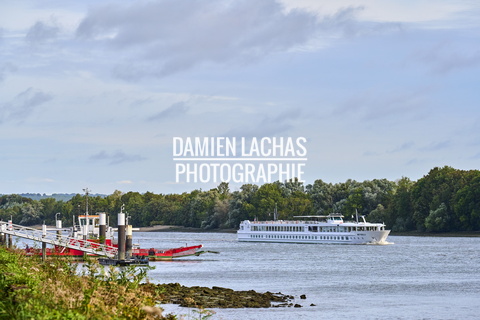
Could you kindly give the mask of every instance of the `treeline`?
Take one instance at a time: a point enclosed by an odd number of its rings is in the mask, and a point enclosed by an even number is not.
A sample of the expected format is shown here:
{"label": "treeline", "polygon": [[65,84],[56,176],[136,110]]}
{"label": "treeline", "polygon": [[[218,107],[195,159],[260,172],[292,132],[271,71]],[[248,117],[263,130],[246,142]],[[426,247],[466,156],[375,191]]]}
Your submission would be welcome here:
{"label": "treeline", "polygon": [[[366,216],[369,222],[385,222],[388,228],[398,232],[417,230],[431,232],[480,231],[480,170],[465,171],[446,166],[432,169],[427,175],[415,182],[405,177],[395,181],[383,179],[359,182],[354,180],[333,184],[318,179],[312,184],[304,185],[296,180],[270,183],[259,186],[245,183],[238,191],[230,191],[228,183],[220,183],[218,187],[207,191],[195,190],[189,193],[175,194],[162,194],[115,191],[111,196],[88,196],[89,213],[107,212],[111,218],[110,225],[116,225],[116,215],[124,204],[131,225],[138,227],[160,224],[210,229],[225,228],[237,228],[241,220],[260,220],[273,219],[273,211],[277,209],[279,219],[289,220],[299,215],[321,215],[340,211],[348,220],[357,212]],[[66,202],[50,198],[34,200],[17,195],[4,195],[0,197],[0,217],[4,222],[12,217],[15,224],[30,225],[45,223],[54,224],[55,214],[61,218],[64,226],[72,225],[72,219],[77,215],[85,213],[87,196],[78,194]]]}

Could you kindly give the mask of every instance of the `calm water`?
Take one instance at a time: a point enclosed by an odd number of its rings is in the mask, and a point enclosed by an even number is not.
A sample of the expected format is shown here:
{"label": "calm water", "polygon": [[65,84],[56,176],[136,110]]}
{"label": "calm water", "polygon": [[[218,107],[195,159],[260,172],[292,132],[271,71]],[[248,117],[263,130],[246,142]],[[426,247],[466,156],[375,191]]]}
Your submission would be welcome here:
{"label": "calm water", "polygon": [[[220,254],[207,254],[178,261],[150,263],[157,268],[149,272],[149,278],[156,283],[176,282],[188,286],[220,286],[234,289],[279,292],[296,296],[295,303],[302,304],[302,308],[234,309],[213,309],[217,312],[213,319],[343,319],[347,318],[364,319],[478,319],[480,315],[480,254],[480,238],[398,237],[392,236],[387,239],[395,244],[387,245],[313,245],[258,243],[237,243],[235,234],[201,233],[146,233],[136,232],[133,239],[143,247],[165,248],[184,245],[203,244],[205,250],[219,250]],[[166,310],[182,314],[188,314],[186,309],[167,306]],[[302,300],[298,297],[304,293],[308,299]]]}

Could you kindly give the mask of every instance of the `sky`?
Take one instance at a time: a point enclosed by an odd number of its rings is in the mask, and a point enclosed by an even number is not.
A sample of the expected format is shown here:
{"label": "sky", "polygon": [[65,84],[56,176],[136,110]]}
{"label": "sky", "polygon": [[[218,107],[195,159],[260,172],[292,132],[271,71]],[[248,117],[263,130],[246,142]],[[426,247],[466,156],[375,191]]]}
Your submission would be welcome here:
{"label": "sky", "polygon": [[[302,179],[308,185],[318,179],[332,183],[381,179],[397,180],[403,177],[418,180],[433,168],[447,165],[463,170],[480,169],[480,2],[471,0],[352,0],[324,1],[317,0],[101,1],[28,1],[2,1],[0,8],[0,194],[21,193],[82,193],[85,187],[93,193],[111,194],[116,190],[167,194],[189,192],[195,189],[209,190],[220,183],[211,179],[196,182],[177,177],[179,161],[174,159],[174,139],[215,138],[256,140],[305,138]],[[237,190],[245,181],[229,181],[230,189]]]}

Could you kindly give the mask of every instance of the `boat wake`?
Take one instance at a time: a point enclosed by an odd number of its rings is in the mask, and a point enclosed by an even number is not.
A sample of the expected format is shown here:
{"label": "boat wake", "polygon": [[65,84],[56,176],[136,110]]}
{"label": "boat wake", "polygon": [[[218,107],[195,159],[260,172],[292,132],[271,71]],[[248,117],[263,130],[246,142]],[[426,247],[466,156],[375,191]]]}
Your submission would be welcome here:
{"label": "boat wake", "polygon": [[385,240],[383,241],[376,241],[367,243],[367,245],[393,245],[394,243],[395,242],[390,242]]}

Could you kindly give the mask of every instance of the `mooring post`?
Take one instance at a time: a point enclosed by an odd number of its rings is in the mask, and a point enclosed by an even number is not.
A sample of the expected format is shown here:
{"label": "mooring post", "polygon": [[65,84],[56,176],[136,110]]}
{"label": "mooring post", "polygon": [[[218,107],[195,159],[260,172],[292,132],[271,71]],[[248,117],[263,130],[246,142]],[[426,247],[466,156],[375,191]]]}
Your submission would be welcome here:
{"label": "mooring post", "polygon": [[[8,234],[7,239],[7,247],[11,249],[13,248],[12,235],[10,234]],[[8,220],[8,230],[12,231],[13,229],[13,222],[12,220]]]}
{"label": "mooring post", "polygon": [[105,212],[101,212],[100,214],[99,212],[99,232],[100,242],[101,244],[105,244],[106,240],[106,214]]}
{"label": "mooring post", "polygon": [[121,211],[118,215],[118,260],[125,260],[126,242],[126,238],[125,231],[126,233],[125,222],[125,215],[123,212],[123,205]]}
{"label": "mooring post", "polygon": [[56,218],[58,217],[56,216],[60,213],[58,213],[55,215],[56,219],[56,227],[57,239],[61,239],[61,233],[62,225],[62,221]]}
{"label": "mooring post", "polygon": [[[45,261],[46,257],[46,242],[42,241],[42,261]],[[44,222],[44,224],[42,226],[42,238],[45,238],[47,233],[47,227]]]}
{"label": "mooring post", "polygon": [[129,259],[132,257],[132,249],[133,245],[132,234],[132,225],[127,225],[126,228],[126,258]]}
{"label": "mooring post", "polygon": [[0,245],[5,245],[5,241],[6,237],[5,238],[5,233],[2,232],[5,231],[5,225],[6,224],[2,223],[0,225],[0,231],[1,229],[0,236]]}

